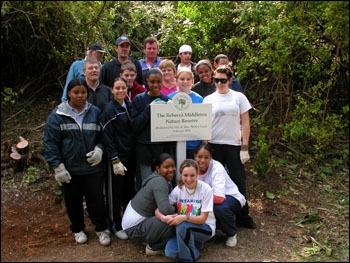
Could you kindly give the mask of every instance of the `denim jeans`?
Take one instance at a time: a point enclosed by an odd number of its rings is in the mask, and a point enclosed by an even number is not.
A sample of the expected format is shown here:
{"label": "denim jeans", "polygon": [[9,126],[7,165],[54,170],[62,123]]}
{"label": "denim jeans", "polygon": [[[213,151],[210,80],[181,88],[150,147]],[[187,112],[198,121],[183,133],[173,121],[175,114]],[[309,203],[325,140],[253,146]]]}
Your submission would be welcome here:
{"label": "denim jeans", "polygon": [[240,202],[235,198],[231,196],[227,195],[226,194],[224,202],[220,204],[214,204],[214,212],[217,224],[217,228],[221,228],[222,231],[229,237],[233,236],[237,233],[236,218],[236,214],[238,214],[242,208]]}
{"label": "denim jeans", "polygon": [[192,262],[198,259],[200,254],[200,250],[204,247],[204,243],[210,239],[212,235],[212,231],[209,225],[205,224],[200,225],[187,222],[183,222],[176,226],[176,236],[168,240],[165,249],[165,256],[170,258],[177,259],[182,262]]}

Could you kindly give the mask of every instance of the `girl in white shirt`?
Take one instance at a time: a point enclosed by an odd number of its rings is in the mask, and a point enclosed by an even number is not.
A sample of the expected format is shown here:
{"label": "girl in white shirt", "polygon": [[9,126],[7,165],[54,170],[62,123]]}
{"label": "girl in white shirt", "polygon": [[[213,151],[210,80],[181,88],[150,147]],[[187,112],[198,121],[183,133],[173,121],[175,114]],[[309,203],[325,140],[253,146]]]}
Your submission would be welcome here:
{"label": "girl in white shirt", "polygon": [[216,223],[213,211],[213,193],[211,187],[207,184],[198,180],[198,164],[192,159],[185,159],[180,166],[180,178],[177,186],[172,191],[169,196],[170,204],[177,205],[177,214],[164,216],[156,209],[156,216],[168,224],[176,226],[176,236],[168,240],[165,249],[165,256],[172,258],[177,259],[181,262],[192,262],[197,260],[200,254],[200,250],[204,247],[204,243],[215,235]]}
{"label": "girl in white shirt", "polygon": [[[211,139],[207,142],[213,147],[213,159],[217,160],[226,168],[231,179],[237,185],[240,192],[246,197],[246,175],[244,165],[250,158],[248,148],[250,133],[250,126],[249,111],[252,107],[246,96],[242,93],[230,89],[229,86],[233,76],[233,71],[229,65],[221,65],[214,72],[214,80],[216,88],[215,92],[207,96],[203,100],[202,104],[209,103],[212,105],[212,134]],[[248,201],[237,215],[236,222],[238,224],[251,229],[255,229],[256,225],[249,213]]]}
{"label": "girl in white shirt", "polygon": [[196,147],[195,155],[195,159],[199,167],[199,173],[198,180],[203,181],[210,185],[213,191],[214,212],[218,227],[220,226],[221,230],[227,235],[226,246],[233,247],[237,245],[237,236],[236,215],[242,208],[245,205],[246,201],[245,197],[240,193],[236,184],[231,180],[224,167],[221,163],[213,159],[212,158],[212,150],[210,145],[203,143]]}

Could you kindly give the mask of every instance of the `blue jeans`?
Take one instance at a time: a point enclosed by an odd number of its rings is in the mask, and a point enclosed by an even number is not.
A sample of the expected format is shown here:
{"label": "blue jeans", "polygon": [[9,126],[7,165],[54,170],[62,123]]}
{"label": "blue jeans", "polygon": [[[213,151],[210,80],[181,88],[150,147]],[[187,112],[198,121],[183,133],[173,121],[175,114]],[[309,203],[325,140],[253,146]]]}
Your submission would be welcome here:
{"label": "blue jeans", "polygon": [[222,231],[229,237],[233,236],[237,233],[236,218],[236,214],[238,214],[242,208],[240,202],[235,198],[231,196],[227,195],[226,194],[224,202],[220,204],[214,204],[214,205],[213,209],[217,224],[217,228],[221,228]]}
{"label": "blue jeans", "polygon": [[192,262],[198,259],[200,254],[200,250],[204,247],[204,243],[210,239],[212,235],[212,231],[209,225],[205,224],[198,225],[187,222],[183,222],[176,226],[176,236],[169,239],[166,245],[165,250],[165,256],[170,258],[177,259],[182,262]]}

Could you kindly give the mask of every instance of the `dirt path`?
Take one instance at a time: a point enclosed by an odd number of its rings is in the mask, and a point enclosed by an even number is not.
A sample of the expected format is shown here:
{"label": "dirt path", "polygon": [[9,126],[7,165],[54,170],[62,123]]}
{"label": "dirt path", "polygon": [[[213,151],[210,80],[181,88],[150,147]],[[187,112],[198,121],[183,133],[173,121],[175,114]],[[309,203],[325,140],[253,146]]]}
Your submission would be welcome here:
{"label": "dirt path", "polygon": [[[90,220],[86,217],[87,232],[89,239],[87,243],[82,245],[76,245],[72,234],[69,229],[69,222],[65,212],[64,204],[54,193],[55,182],[51,179],[40,182],[40,189],[31,188],[13,189],[9,188],[2,177],[2,195],[1,248],[1,261],[54,262],[103,261],[110,262],[114,261],[123,262],[135,261],[142,262],[162,261],[169,262],[174,261],[163,256],[146,256],[144,252],[144,246],[135,244],[128,240],[120,240],[114,237],[110,246],[104,247],[99,244]],[[198,262],[206,262],[279,261],[298,261],[295,254],[301,245],[300,240],[300,228],[289,222],[297,213],[301,212],[298,207],[283,200],[269,200],[264,197],[264,192],[269,189],[269,182],[261,182],[254,176],[250,174],[248,183],[249,187],[251,214],[259,227],[255,230],[240,228],[238,235],[238,244],[234,249],[225,247],[225,237],[220,229],[212,240],[206,244]],[[274,187],[280,188],[283,182],[274,180]]]}

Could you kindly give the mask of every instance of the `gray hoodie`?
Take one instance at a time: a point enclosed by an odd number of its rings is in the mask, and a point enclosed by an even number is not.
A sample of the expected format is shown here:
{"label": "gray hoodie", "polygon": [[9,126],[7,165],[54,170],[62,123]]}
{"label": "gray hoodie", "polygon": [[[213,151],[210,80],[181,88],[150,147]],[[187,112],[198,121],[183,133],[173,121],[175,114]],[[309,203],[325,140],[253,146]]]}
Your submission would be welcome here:
{"label": "gray hoodie", "polygon": [[171,184],[167,179],[158,173],[154,172],[148,176],[143,183],[141,188],[130,202],[134,210],[144,217],[151,217],[155,215],[154,212],[157,207],[162,214],[167,215],[175,213],[175,206],[170,205],[168,196],[172,189]]}

